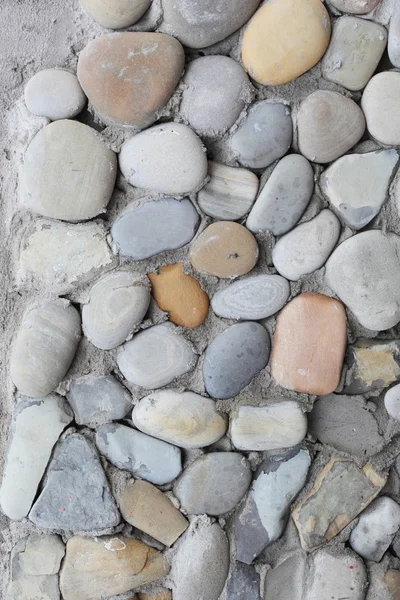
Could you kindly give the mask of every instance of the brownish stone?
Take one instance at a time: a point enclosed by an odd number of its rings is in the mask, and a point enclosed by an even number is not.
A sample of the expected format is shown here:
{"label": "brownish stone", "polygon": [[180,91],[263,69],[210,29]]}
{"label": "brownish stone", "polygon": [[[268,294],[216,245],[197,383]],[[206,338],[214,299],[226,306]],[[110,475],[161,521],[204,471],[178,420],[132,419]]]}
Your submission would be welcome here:
{"label": "brownish stone", "polygon": [[333,392],[339,384],[346,346],[347,335],[346,326],[346,314],[343,306],[340,302],[324,295],[316,293],[303,293],[292,300],[281,312],[278,317],[273,343],[271,365],[271,374],[276,383],[285,388],[309,394],[324,395]]}
{"label": "brownish stone", "polygon": [[388,590],[392,595],[393,600],[400,600],[400,571],[398,570],[391,569],[387,571],[385,579],[386,579],[386,583]]}
{"label": "brownish stone", "polygon": [[153,592],[145,593],[143,592],[138,594],[137,600],[172,600],[172,593],[171,591],[166,589],[161,589],[163,590],[158,590]]}

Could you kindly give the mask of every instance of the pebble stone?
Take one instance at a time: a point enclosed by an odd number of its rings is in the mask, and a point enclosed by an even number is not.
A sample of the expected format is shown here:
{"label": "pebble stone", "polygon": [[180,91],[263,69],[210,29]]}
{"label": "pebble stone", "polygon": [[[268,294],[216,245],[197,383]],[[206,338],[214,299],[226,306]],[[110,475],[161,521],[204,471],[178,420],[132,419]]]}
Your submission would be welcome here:
{"label": "pebble stone", "polygon": [[256,239],[245,227],[237,223],[228,221],[220,221],[211,224],[200,234],[191,246],[189,253],[189,258],[193,267],[201,272],[210,274],[220,278],[233,278],[250,272],[257,263],[259,251]]}
{"label": "pebble stone", "polygon": [[124,142],[119,155],[119,165],[123,175],[131,185],[164,194],[182,195],[194,191],[200,187],[207,175],[207,157],[200,138],[186,124],[170,122],[157,125],[145,130]]}
{"label": "pebble stone", "polygon": [[162,485],[173,480],[181,472],[181,454],[178,448],[134,429],[117,423],[101,425],[96,434],[96,444],[100,452],[114,465],[118,468],[130,472],[139,477],[158,485]]}
{"label": "pebble stone", "polygon": [[123,375],[129,382],[147,389],[156,389],[169,384],[176,378],[192,370],[196,364],[198,358],[191,345],[183,336],[179,334],[177,328],[171,323],[167,322],[149,328],[136,334],[133,339],[125,343],[117,357],[117,363]]}
{"label": "pebble stone", "polygon": [[311,273],[323,266],[336,245],[341,231],[340,221],[331,210],[324,209],[315,217],[309,221],[301,224],[278,240],[273,249],[272,258],[274,266],[281,275],[290,280],[297,281],[304,275]]}
{"label": "pebble stone", "polygon": [[225,416],[218,413],[215,402],[209,398],[204,397],[192,392],[180,392],[173,390],[163,390],[155,392],[144,398],[137,404],[132,412],[132,420],[135,426],[146,434],[184,448],[199,448],[211,445],[218,440],[226,433],[227,425]]}
{"label": "pebble stone", "polygon": [[84,333],[91,343],[98,348],[105,350],[113,349],[122,344],[140,324],[146,313],[150,302],[150,291],[142,281],[137,281],[135,274],[121,270],[106,275],[101,279],[90,289],[88,302],[83,305],[82,312],[82,325]]}
{"label": "pebble stone", "polygon": [[150,6],[152,0],[80,0],[83,8],[102,26],[109,29],[119,29],[129,27],[138,21],[144,14]]}
{"label": "pebble stone", "polygon": [[45,69],[35,74],[28,82],[25,88],[24,93],[25,103],[29,111],[35,115],[45,117],[53,121],[61,119],[71,119],[80,113],[83,109],[86,102],[86,98],[83,92],[76,76],[71,72],[59,69]]}
{"label": "pebble stone", "polygon": [[339,385],[347,341],[347,332],[346,315],[343,305],[335,299],[316,293],[302,293],[287,304],[278,316],[273,343],[271,362],[271,375],[273,380],[282,387],[302,393],[325,395],[334,391]]}
{"label": "pebble stone", "polygon": [[11,379],[18,390],[23,394],[34,398],[46,396],[58,386],[70,367],[79,343],[81,335],[80,317],[77,310],[65,300],[59,300],[28,309],[23,318],[11,348],[10,367]]}
{"label": "pebble stone", "polygon": [[208,514],[214,516],[222,515],[232,510],[241,501],[249,486],[252,478],[252,474],[249,466],[243,455],[233,452],[211,452],[198,458],[185,469],[174,486],[174,494],[180,502],[183,509],[190,515]]}
{"label": "pebble stone", "polygon": [[38,487],[50,458],[52,450],[60,435],[73,419],[72,412],[63,398],[55,395],[52,395],[36,400],[28,398],[21,399],[14,412],[10,439],[6,457],[2,483],[0,493],[0,504],[3,512],[11,519],[20,520],[27,516],[29,512],[37,492]]}
{"label": "pebble stone", "polygon": [[341,243],[334,251],[327,262],[325,276],[327,284],[354,314],[361,325],[368,329],[379,331],[385,330],[397,324],[400,319],[400,267],[398,257],[400,253],[400,239],[396,234],[384,233],[380,230],[370,230],[358,234]]}
{"label": "pebble stone", "polygon": [[186,70],[183,80],[184,87],[180,107],[181,117],[200,135],[214,137],[224,132],[232,126],[238,118],[245,106],[245,99],[250,96],[249,80],[241,65],[229,57],[217,55],[218,56],[204,56],[190,62]]}
{"label": "pebble stone", "polygon": [[365,14],[370,12],[380,4],[381,0],[329,0],[330,4],[334,7],[344,12],[355,14]]}
{"label": "pebble stone", "polygon": [[234,526],[236,543],[237,559],[244,563],[249,564],[261,553],[263,549],[281,536],[288,521],[290,505],[305,484],[311,461],[308,451],[303,449],[265,459],[261,464],[255,477],[249,494],[236,515]]}
{"label": "pebble stone", "polygon": [[369,134],[380,143],[389,146],[400,145],[400,115],[398,109],[398,100],[400,92],[400,73],[392,71],[393,72],[382,72],[377,74],[370,80],[365,89],[361,101],[361,106],[364,112]]}
{"label": "pebble stone", "polygon": [[367,571],[363,562],[356,554],[347,549],[339,553],[335,553],[332,547],[320,550],[313,554],[313,568],[311,577],[309,576],[306,580],[308,584],[305,598],[308,600],[338,600],[342,598],[348,600],[364,600],[368,583]]}
{"label": "pebble stone", "polygon": [[298,154],[290,154],[279,161],[257,199],[247,218],[246,227],[255,233],[268,230],[276,236],[284,234],[294,227],[304,212],[311,198],[314,187],[314,172],[309,162],[302,156]]}
{"label": "pebble stone", "polygon": [[394,5],[394,11],[391,17],[389,28],[388,45],[388,53],[390,61],[395,68],[400,68],[400,11],[398,6]]}
{"label": "pebble stone", "polygon": [[237,168],[231,167],[211,161],[208,161],[208,174],[210,178],[203,188],[198,192],[197,199],[198,204],[202,212],[219,220],[237,220],[243,217],[250,209],[256,197],[259,183],[256,175],[250,171],[242,168]]}
{"label": "pebble stone", "polygon": [[268,571],[265,582],[265,599],[282,600],[303,600],[303,592],[306,563],[306,556],[301,550],[296,552],[284,560],[274,568]]}
{"label": "pebble stone", "polygon": [[326,79],[353,91],[361,90],[368,83],[379,63],[387,44],[387,30],[381,25],[372,21],[349,16],[345,16],[335,21],[329,47],[322,61],[322,75]]}
{"label": "pebble stone", "polygon": [[73,410],[75,415],[75,420],[78,425],[86,425],[94,430],[101,425],[116,420],[123,419],[132,407],[132,399],[128,391],[111,375],[88,375],[72,379],[69,390],[67,394],[67,399]]}
{"label": "pebble stone", "polygon": [[278,275],[262,274],[241,279],[230,284],[225,288],[216,292],[212,299],[211,304],[213,311],[217,315],[225,318],[243,320],[259,320],[270,316],[276,313],[285,305],[290,293],[290,286],[286,279]]}
{"label": "pebble stone", "polygon": [[323,172],[319,182],[321,190],[334,209],[347,225],[357,230],[361,229],[377,215],[386,199],[391,178],[399,159],[398,153],[393,149],[359,154],[352,154],[341,157]]}
{"label": "pebble stone", "polygon": [[129,206],[115,221],[111,230],[112,237],[121,255],[130,257],[136,260],[143,260],[165,251],[177,249],[189,243],[195,235],[199,222],[199,215],[189,199],[179,200],[168,198],[164,199],[147,201],[138,205]]}
{"label": "pebble stone", "polygon": [[20,181],[19,190],[21,203],[42,216],[69,221],[78,221],[90,219],[105,211],[113,191],[117,170],[116,154],[107,148],[95,130],[77,121],[63,119],[46,126],[38,132],[26,150],[22,167],[20,171]]}
{"label": "pebble stone", "polygon": [[183,271],[184,263],[177,263],[160,267],[157,273],[149,273],[148,275],[152,285],[152,293],[160,309],[167,312],[170,320],[177,325],[190,328],[195,328],[203,324],[208,315],[209,307],[209,298],[202,288],[198,280]]}
{"label": "pebble stone", "polygon": [[230,430],[232,442],[235,448],[246,451],[265,451],[292,447],[302,442],[307,432],[307,418],[297,402],[289,400],[264,406],[239,406],[231,418],[231,426]]}
{"label": "pebble stone", "polygon": [[37,526],[43,528],[77,531],[95,531],[118,525],[120,521],[120,516],[111,492],[97,453],[94,447],[83,435],[73,434],[57,444],[53,458],[49,466],[42,491],[35,503],[29,515],[29,519]]}
{"label": "pebble stone", "polygon": [[203,372],[204,383],[207,393],[214,398],[222,399],[234,397],[251,382],[254,377],[267,365],[270,353],[270,340],[268,332],[261,324],[252,322],[243,322],[232,325],[216,336],[208,346],[204,355]]}
{"label": "pebble stone", "polygon": [[384,404],[387,411],[390,416],[391,417],[396,420],[400,420],[400,383],[391,388],[385,393],[384,400]]}
{"label": "pebble stone", "polygon": [[185,517],[175,508],[170,499],[157,488],[146,481],[139,480],[131,484],[127,485],[119,498],[119,504],[122,515],[126,521],[138,529],[146,533],[163,544],[169,547],[176,541],[187,528],[189,524]]}
{"label": "pebble stone", "polygon": [[253,566],[237,562],[231,575],[227,582],[227,586],[226,591],[227,595],[226,600],[241,600],[245,599],[258,600],[262,600],[260,594],[260,576]]}
{"label": "pebble stone", "polygon": [[282,103],[272,102],[268,100],[262,100],[251,105],[244,120],[233,134],[230,140],[230,145],[239,162],[244,166],[256,169],[261,169],[267,167],[287,153],[292,143],[293,125],[289,107]]}
{"label": "pebble stone", "polygon": [[244,3],[240,0],[203,0],[188,4],[185,0],[162,0],[163,14],[163,26],[166,32],[176,36],[184,45],[190,48],[204,48],[214,44],[226,38],[245,24],[255,11],[260,0],[249,0]]}
{"label": "pebble stone", "polygon": [[344,392],[350,394],[361,394],[376,390],[380,391],[391,384],[400,379],[400,342],[397,340],[364,340],[360,339],[354,344],[350,345],[347,350],[347,368]]}
{"label": "pebble stone", "polygon": [[301,103],[297,117],[298,135],[298,143],[300,152],[309,160],[319,163],[327,163],[337,159],[353,147],[361,138],[365,130],[365,120],[363,112],[354,101],[336,92],[324,90],[319,90],[312,93]]}
{"label": "pebble stone", "polygon": [[273,86],[287,83],[298,77],[316,65],[324,54],[328,46],[331,30],[330,18],[328,12],[319,0],[280,0],[280,2],[269,2],[261,6],[252,18],[244,32],[242,44],[242,58],[244,66],[252,78],[257,82],[263,85]]}
{"label": "pebble stone", "polygon": [[172,37],[160,33],[124,32],[101,36],[90,42],[79,55],[77,71],[78,78],[83,90],[96,111],[104,122],[136,127],[140,129],[150,126],[157,118],[159,112],[166,104],[176,88],[184,68],[184,51],[180,43]]}
{"label": "pebble stone", "polygon": [[390,545],[400,527],[400,507],[398,503],[386,496],[381,496],[374,501],[360,516],[359,520],[356,526],[352,531],[350,537],[350,545],[363,559],[379,562]]}

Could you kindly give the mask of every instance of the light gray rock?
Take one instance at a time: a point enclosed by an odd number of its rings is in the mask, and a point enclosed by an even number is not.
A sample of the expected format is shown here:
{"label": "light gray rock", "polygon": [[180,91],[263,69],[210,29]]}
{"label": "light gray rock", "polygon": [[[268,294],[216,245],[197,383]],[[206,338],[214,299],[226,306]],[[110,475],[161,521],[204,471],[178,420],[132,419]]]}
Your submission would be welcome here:
{"label": "light gray rock", "polygon": [[326,281],[328,285],[334,292],[354,314],[362,326],[369,329],[379,331],[387,329],[397,324],[400,319],[400,266],[398,258],[400,254],[400,238],[394,234],[385,234],[379,230],[373,230],[360,233],[348,239],[338,246],[328,260],[326,266]]}
{"label": "light gray rock", "polygon": [[347,224],[354,229],[361,229],[377,215],[386,199],[391,178],[399,159],[398,153],[393,149],[359,154],[352,154],[341,157],[322,173],[319,183],[324,196],[329,200],[333,208],[343,220]]}
{"label": "light gray rock", "polygon": [[264,548],[282,535],[288,519],[290,505],[305,484],[311,459],[307,450],[294,450],[281,455],[265,459],[261,465],[255,477],[250,491],[245,501],[240,508],[235,519],[235,532],[237,559],[249,565],[261,552]]}
{"label": "light gray rock", "polygon": [[289,107],[281,103],[272,102],[264,100],[255,103],[250,106],[246,117],[232,137],[230,143],[233,151],[242,165],[252,168],[259,169],[265,168],[287,153],[292,143],[293,126]]}
{"label": "light gray rock", "polygon": [[292,154],[281,158],[258,197],[246,221],[246,227],[255,233],[269,230],[276,236],[281,235],[293,228],[304,212],[311,198],[314,187],[314,173],[309,161],[299,154]]}
{"label": "light gray rock", "polygon": [[181,472],[181,451],[176,447],[142,433],[132,428],[118,424],[104,424],[98,430],[96,436],[96,444],[99,450],[112,464],[121,469],[128,471],[141,478],[156,484],[161,485],[172,481]]}
{"label": "light gray rock", "polygon": [[253,566],[237,562],[233,571],[227,583],[226,594],[226,600],[241,600],[245,599],[252,600],[261,600],[260,591],[260,576]]}
{"label": "light gray rock", "polygon": [[183,336],[178,333],[178,328],[171,323],[167,322],[149,328],[136,334],[131,341],[125,343],[117,357],[117,363],[123,375],[129,382],[147,389],[157,389],[170,383],[177,377],[184,374],[193,369],[197,361],[197,356],[193,350],[191,345]]}
{"label": "light gray rock", "polygon": [[119,29],[129,27],[138,21],[144,14],[150,6],[152,0],[81,0],[82,7],[102,26],[111,29]]}
{"label": "light gray rock", "polygon": [[201,142],[197,136],[188,126],[178,123],[164,123],[147,129],[128,140],[122,145],[119,157],[119,165],[124,176],[131,185],[165,194],[186,194],[200,187],[207,175],[207,158]]}
{"label": "light gray rock", "polygon": [[258,320],[269,317],[277,312],[285,305],[290,293],[290,286],[286,279],[278,275],[263,274],[244,278],[234,282],[224,289],[218,291],[212,298],[211,305],[214,312],[219,316],[231,319]]}
{"label": "light gray rock", "polygon": [[361,101],[361,107],[364,112],[367,124],[367,128],[370,135],[380,143],[389,146],[395,146],[400,144],[400,113],[398,110],[398,100],[400,92],[400,72],[391,71],[389,72],[381,72],[377,74],[370,80],[365,89]]}
{"label": "light gray rock", "polygon": [[38,72],[29,80],[25,88],[24,95],[26,105],[29,111],[35,115],[45,117],[53,121],[61,119],[69,119],[74,117],[82,111],[86,102],[86,98],[76,76],[71,72],[59,69],[47,69]]}
{"label": "light gray rock", "polygon": [[179,248],[187,244],[193,239],[199,223],[199,215],[189,199],[179,200],[169,198],[165,199],[148,201],[138,206],[131,206],[121,215],[117,218],[112,227],[111,231],[113,239],[120,253],[136,260],[142,260],[165,251]]}
{"label": "light gray rock", "polygon": [[36,400],[25,398],[21,400],[14,411],[11,435],[5,463],[3,478],[0,493],[0,504],[3,512],[10,518],[14,520],[19,520],[27,516],[36,495],[39,484],[43,476],[53,448],[63,430],[73,420],[73,414],[65,400],[55,394]]}
{"label": "light gray rock", "polygon": [[73,359],[79,343],[81,335],[80,317],[77,310],[65,300],[59,300],[28,309],[23,318],[12,345],[10,361],[10,372],[13,383],[22,394],[33,397],[42,397],[47,395],[57,387],[67,372]]}
{"label": "light gray rock", "polygon": [[216,336],[206,349],[203,366],[203,376],[206,390],[210,396],[220,399],[234,397],[251,382],[254,377],[267,365],[270,353],[270,340],[268,332],[262,325],[252,322],[242,322],[231,326]]}
{"label": "light gray rock", "polygon": [[76,378],[71,381],[67,399],[74,412],[77,424],[87,426],[94,429],[105,423],[115,420],[123,419],[132,407],[132,399],[128,391],[111,375],[104,376],[90,375]]}
{"label": "light gray rock", "polygon": [[95,448],[85,437],[79,434],[73,434],[58,444],[46,475],[43,490],[34,505],[29,515],[30,520],[39,527],[75,531],[95,531],[118,525],[120,517],[116,504],[111,494],[108,483]]}
{"label": "light gray rock", "polygon": [[179,500],[183,509],[189,514],[197,514],[222,515],[233,509],[239,502],[246,492],[250,484],[252,476],[250,468],[243,455],[233,452],[211,452],[198,458],[185,469],[175,484],[174,493]]}
{"label": "light gray rock", "polygon": [[366,569],[361,559],[354,553],[348,550],[344,550],[340,552],[335,552],[333,548],[320,549],[313,555],[312,566],[310,571],[307,576],[304,600],[337,600],[341,599],[352,600],[364,600],[368,583]]}
{"label": "light gray rock", "polygon": [[373,10],[382,0],[329,0],[329,3],[334,7],[341,11],[356,14],[365,14]]}
{"label": "light gray rock", "polygon": [[388,52],[390,61],[395,68],[400,68],[400,9],[398,4],[394,4],[394,11],[391,17],[389,29],[388,46]]}
{"label": "light gray rock", "polygon": [[281,275],[292,281],[297,281],[304,275],[311,273],[323,266],[334,248],[339,238],[341,228],[339,219],[329,209],[324,209],[315,217],[309,221],[301,224],[278,240],[273,250],[272,257],[274,266]]}
{"label": "light gray rock", "polygon": [[385,395],[384,400],[384,404],[386,409],[388,413],[392,418],[396,420],[400,420],[400,384],[397,384],[388,390]]}
{"label": "light gray rock", "polygon": [[372,502],[366,510],[362,512],[356,526],[352,531],[350,537],[350,545],[363,559],[379,562],[390,545],[400,527],[400,506],[393,500],[386,496],[381,496]]}
{"label": "light gray rock", "polygon": [[274,568],[268,571],[265,583],[265,600],[302,600],[303,596],[303,589],[306,564],[306,555],[301,550],[294,554],[282,562]]}
{"label": "light gray rock", "polygon": [[19,557],[19,565],[26,575],[50,575],[57,574],[60,568],[61,561],[65,553],[65,548],[61,538],[57,535],[42,535],[38,533],[32,533],[24,541],[24,550]]}

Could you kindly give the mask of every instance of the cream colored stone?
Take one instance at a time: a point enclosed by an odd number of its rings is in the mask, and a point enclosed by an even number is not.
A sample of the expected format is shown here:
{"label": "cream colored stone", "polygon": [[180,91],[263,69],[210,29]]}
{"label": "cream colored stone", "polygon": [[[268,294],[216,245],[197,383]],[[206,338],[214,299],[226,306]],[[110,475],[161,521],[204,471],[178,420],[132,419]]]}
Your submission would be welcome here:
{"label": "cream colored stone", "polygon": [[81,0],[82,7],[102,26],[111,29],[119,29],[131,26],[139,20],[151,5],[151,0]]}

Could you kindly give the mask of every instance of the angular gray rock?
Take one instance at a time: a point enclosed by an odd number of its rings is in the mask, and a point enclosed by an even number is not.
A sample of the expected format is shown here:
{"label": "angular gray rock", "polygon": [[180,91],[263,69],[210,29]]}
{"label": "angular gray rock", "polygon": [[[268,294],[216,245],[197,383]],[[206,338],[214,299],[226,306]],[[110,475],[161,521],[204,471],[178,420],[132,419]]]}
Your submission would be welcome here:
{"label": "angular gray rock", "polygon": [[331,547],[320,550],[313,554],[310,572],[308,574],[306,580],[304,600],[337,600],[341,599],[352,600],[365,600],[365,596],[368,584],[367,572],[363,562],[356,554],[347,549],[337,552]]}
{"label": "angular gray rock", "polygon": [[298,551],[267,572],[265,584],[265,600],[303,600],[303,592],[306,564],[306,554],[301,551]]}
{"label": "angular gray rock", "polygon": [[394,11],[391,17],[389,29],[388,46],[388,52],[390,61],[395,68],[400,68],[400,9],[398,4],[394,4]]}
{"label": "angular gray rock", "polygon": [[372,502],[368,508],[362,512],[356,526],[352,531],[350,537],[350,545],[363,559],[379,562],[392,542],[400,527],[400,507],[398,503],[386,496],[381,496]]}
{"label": "angular gray rock", "polygon": [[260,591],[260,576],[253,566],[237,562],[231,575],[227,582],[226,593],[226,600],[261,600]]}
{"label": "angular gray rock", "polygon": [[58,444],[46,475],[43,490],[34,505],[29,515],[29,519],[39,527],[75,531],[97,531],[118,525],[120,518],[119,512],[110,491],[108,483],[97,453],[93,445],[81,434],[72,434]]}
{"label": "angular gray rock", "polygon": [[38,72],[29,80],[25,88],[24,93],[25,102],[29,111],[35,115],[45,117],[53,121],[61,119],[71,119],[80,113],[83,109],[86,102],[86,98],[76,76],[71,72],[59,69],[46,69]]}

